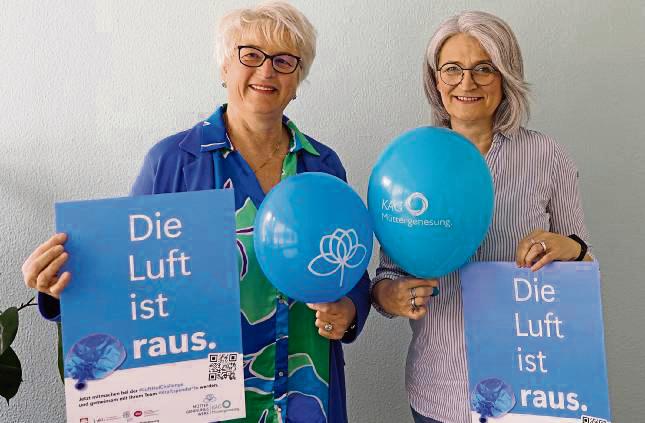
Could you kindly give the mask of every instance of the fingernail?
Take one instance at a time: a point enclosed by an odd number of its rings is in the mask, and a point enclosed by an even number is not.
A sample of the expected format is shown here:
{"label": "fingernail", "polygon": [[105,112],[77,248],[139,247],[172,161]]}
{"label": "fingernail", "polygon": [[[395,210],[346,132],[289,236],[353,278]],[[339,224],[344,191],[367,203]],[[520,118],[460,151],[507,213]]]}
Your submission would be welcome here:
{"label": "fingernail", "polygon": [[432,295],[430,296],[434,297],[438,295],[440,291],[438,287],[433,287]]}

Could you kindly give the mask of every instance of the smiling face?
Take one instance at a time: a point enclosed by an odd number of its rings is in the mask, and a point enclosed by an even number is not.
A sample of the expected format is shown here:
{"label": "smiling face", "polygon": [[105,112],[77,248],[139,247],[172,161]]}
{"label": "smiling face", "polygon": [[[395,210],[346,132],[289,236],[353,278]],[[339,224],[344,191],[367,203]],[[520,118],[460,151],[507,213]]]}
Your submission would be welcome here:
{"label": "smiling face", "polygon": [[[451,126],[458,124],[462,125],[483,124],[492,126],[495,113],[503,98],[501,77],[498,72],[490,84],[483,86],[477,84],[473,79],[471,71],[464,71],[463,79],[458,85],[454,86],[444,83],[437,71],[437,88],[441,95],[443,105],[450,116]],[[473,68],[481,63],[492,64],[490,57],[475,37],[461,33],[450,37],[443,45],[439,55],[438,70],[447,63],[454,63],[463,68]]]}
{"label": "smiling face", "polygon": [[[239,59],[237,46],[233,46],[234,52],[231,56],[223,65],[221,71],[222,80],[226,83],[229,106],[243,113],[282,116],[284,110],[295,95],[299,82],[300,67],[290,74],[279,73],[273,68],[271,60],[267,58],[260,67],[249,67],[242,64]],[[285,53],[298,56],[298,52],[288,48],[250,38],[244,38],[238,45],[252,46],[269,55],[273,55]]]}

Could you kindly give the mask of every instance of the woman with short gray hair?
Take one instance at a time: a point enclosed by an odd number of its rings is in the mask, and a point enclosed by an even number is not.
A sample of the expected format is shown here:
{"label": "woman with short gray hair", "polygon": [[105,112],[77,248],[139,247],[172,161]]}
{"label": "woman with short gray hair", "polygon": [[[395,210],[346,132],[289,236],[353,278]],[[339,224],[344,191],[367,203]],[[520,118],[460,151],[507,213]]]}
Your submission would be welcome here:
{"label": "woman with short gray hair", "polygon": [[[346,181],[346,173],[337,155],[333,150],[303,133],[283,112],[295,98],[299,85],[306,77],[315,57],[316,31],[307,18],[291,4],[279,1],[268,1],[255,6],[232,11],[223,17],[218,27],[216,47],[222,85],[226,90],[227,104],[220,105],[208,119],[197,123],[191,128],[165,138],[150,149],[130,194],[143,195],[214,189],[234,189],[239,271],[242,338],[244,357],[246,418],[234,421],[238,423],[313,423],[347,423],[343,351],[341,343],[351,343],[362,330],[370,309],[369,294],[369,278],[366,272],[354,288],[338,301],[318,304],[306,304],[287,297],[273,286],[260,269],[254,250],[254,222],[257,212],[267,193],[283,179],[304,172],[325,172]],[[36,249],[23,265],[24,282],[39,292],[39,308],[44,317],[53,320],[60,319],[59,295],[72,278],[69,272],[58,272],[69,256],[64,252],[65,234],[57,234]]]}
{"label": "woman with short gray hair", "polygon": [[[495,208],[492,223],[484,240],[471,261],[515,261],[518,267],[530,267],[534,272],[551,261],[594,260],[587,252],[588,236],[578,189],[576,168],[561,146],[551,137],[522,127],[529,117],[528,86],[524,79],[522,57],[516,38],[508,25],[496,16],[483,12],[469,11],[450,18],[442,23],[429,42],[424,62],[424,85],[435,125],[450,128],[469,139],[484,156],[491,172],[495,189]],[[460,281],[457,270],[436,280],[416,279],[400,268],[381,250],[380,265],[372,282],[372,298],[374,307],[387,317],[402,316],[409,318],[413,334],[406,365],[406,386],[415,422],[471,423]]]}

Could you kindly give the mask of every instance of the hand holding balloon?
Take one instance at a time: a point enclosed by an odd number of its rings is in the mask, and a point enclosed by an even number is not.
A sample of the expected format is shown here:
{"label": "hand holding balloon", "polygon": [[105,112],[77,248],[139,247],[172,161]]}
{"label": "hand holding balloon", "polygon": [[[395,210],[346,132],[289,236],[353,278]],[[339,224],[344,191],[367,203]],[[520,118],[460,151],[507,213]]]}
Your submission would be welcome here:
{"label": "hand holding balloon", "polygon": [[324,337],[333,340],[339,340],[343,338],[346,332],[350,327],[356,316],[356,309],[353,301],[346,296],[335,302],[307,304],[309,308],[316,311],[316,318],[315,325],[319,330],[319,334]]}
{"label": "hand holding balloon", "polygon": [[436,296],[439,292],[438,286],[440,281],[434,279],[401,278],[396,280],[386,279],[380,281],[373,287],[372,294],[375,302],[380,305],[383,310],[392,315],[407,317],[416,320],[420,319],[428,312],[427,303],[432,296]]}

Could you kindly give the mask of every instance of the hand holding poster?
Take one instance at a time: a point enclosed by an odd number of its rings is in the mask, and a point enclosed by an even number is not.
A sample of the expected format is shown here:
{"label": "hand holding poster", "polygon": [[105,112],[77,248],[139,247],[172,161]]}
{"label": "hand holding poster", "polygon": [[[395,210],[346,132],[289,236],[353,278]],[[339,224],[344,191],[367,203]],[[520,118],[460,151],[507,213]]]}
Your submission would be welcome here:
{"label": "hand holding poster", "polygon": [[66,269],[72,272],[73,280],[61,296],[61,310],[65,364],[65,385],[68,422],[90,421],[209,422],[239,418],[245,416],[238,276],[236,257],[233,193],[230,189],[56,204],[57,231],[69,234],[66,249],[71,257]]}
{"label": "hand holding poster", "polygon": [[554,263],[534,273],[513,263],[495,263],[480,262],[469,264],[460,270],[463,297],[464,319],[473,422],[487,421],[491,422],[556,423],[609,423],[610,417],[598,264],[594,262]]}

